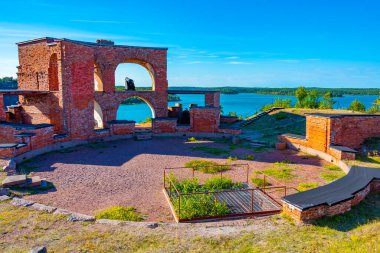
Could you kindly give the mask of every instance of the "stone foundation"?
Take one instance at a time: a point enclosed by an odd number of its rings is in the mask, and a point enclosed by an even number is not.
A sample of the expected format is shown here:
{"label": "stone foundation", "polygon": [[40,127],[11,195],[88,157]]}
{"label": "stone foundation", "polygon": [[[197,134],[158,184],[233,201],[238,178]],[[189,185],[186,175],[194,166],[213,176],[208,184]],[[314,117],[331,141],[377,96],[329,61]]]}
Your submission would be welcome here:
{"label": "stone foundation", "polygon": [[332,216],[345,213],[351,210],[352,207],[360,203],[368,194],[380,192],[380,180],[374,180],[369,183],[366,187],[358,192],[350,199],[331,206],[327,205],[322,205],[311,208],[305,210],[301,210],[287,203],[283,202],[283,212],[288,214],[297,221],[305,222],[309,222],[318,218],[328,216]]}

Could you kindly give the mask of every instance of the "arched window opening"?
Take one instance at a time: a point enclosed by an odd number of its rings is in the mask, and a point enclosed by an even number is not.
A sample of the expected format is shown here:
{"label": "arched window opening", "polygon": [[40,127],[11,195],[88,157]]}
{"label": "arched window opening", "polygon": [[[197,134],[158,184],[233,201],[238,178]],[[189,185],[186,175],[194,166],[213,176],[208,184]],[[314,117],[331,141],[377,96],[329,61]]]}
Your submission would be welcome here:
{"label": "arched window opening", "polygon": [[[57,91],[59,90],[59,86],[58,69],[58,61],[57,54],[55,53],[51,55],[49,63],[48,75],[49,81],[49,90],[52,91]],[[37,82],[38,84],[38,81]]]}
{"label": "arched window opening", "polygon": [[147,127],[151,127],[152,118],[155,118],[155,112],[151,104],[147,101],[139,97],[130,97],[121,103],[121,104],[118,108],[116,118],[118,120],[128,120],[135,121],[138,126]]}
{"label": "arched window opening", "polygon": [[102,80],[101,73],[100,69],[97,63],[94,63],[94,90],[97,91],[103,91],[103,84]]}
{"label": "arched window opening", "polygon": [[155,82],[153,68],[147,63],[138,62],[134,63],[123,63],[119,64],[115,72],[115,90],[132,90],[136,89],[141,90],[154,90]]}
{"label": "arched window opening", "polygon": [[103,115],[102,110],[99,104],[95,101],[94,102],[94,129],[103,129],[104,127],[103,119]]}

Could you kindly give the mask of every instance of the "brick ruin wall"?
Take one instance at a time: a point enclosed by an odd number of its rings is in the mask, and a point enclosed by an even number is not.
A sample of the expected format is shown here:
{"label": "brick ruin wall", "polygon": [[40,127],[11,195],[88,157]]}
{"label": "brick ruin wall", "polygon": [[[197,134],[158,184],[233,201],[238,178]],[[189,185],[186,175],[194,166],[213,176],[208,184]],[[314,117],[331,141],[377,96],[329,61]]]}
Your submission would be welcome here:
{"label": "brick ruin wall", "polygon": [[283,211],[288,214],[297,221],[308,222],[326,216],[332,216],[344,213],[350,211],[352,207],[358,204],[369,194],[376,193],[380,193],[380,180],[374,180],[363,189],[358,192],[350,199],[331,206],[325,204],[302,211],[294,207],[289,206],[288,204],[283,202]]}
{"label": "brick ruin wall", "polygon": [[[20,90],[36,90],[48,92],[34,95],[20,95],[19,100],[23,107],[9,111],[4,117],[4,110],[0,110],[0,120],[5,119],[7,115],[13,115],[9,121],[16,123],[36,124],[47,123],[53,125],[49,133],[38,133],[35,137],[31,137],[28,147],[15,151],[17,153],[33,148],[43,147],[59,141],[88,140],[92,138],[100,138],[115,135],[127,135],[135,132],[135,124],[112,124],[108,123],[116,120],[116,112],[122,101],[135,96],[144,100],[151,108],[157,120],[153,126],[153,132],[158,133],[192,132],[236,134],[241,133],[235,130],[230,132],[226,129],[219,129],[220,119],[220,92],[205,93],[205,101],[206,107],[197,107],[190,110],[191,118],[189,127],[178,126],[176,121],[165,120],[168,116],[168,108],[167,53],[167,49],[107,46],[73,42],[68,40],[58,40],[48,38],[19,44],[18,51],[19,55],[18,80]],[[152,91],[115,91],[115,70],[120,63],[135,63],[145,67],[152,77]],[[95,102],[100,106],[104,130],[95,130],[94,107]],[[21,142],[13,136],[18,131],[0,129],[0,137],[3,136],[2,142]],[[67,137],[56,139],[52,138],[54,134],[66,134]],[[0,107],[3,101],[0,95]]]}
{"label": "brick ruin wall", "polygon": [[340,151],[330,147],[330,145],[342,146],[354,149],[359,149],[364,141],[367,138],[380,136],[380,116],[359,116],[361,115],[353,116],[329,117],[324,117],[309,115],[306,116],[306,135],[304,139],[294,138],[290,136],[279,136],[279,139],[284,142],[298,144],[324,152],[340,160],[346,159],[350,160],[355,159],[354,153]]}

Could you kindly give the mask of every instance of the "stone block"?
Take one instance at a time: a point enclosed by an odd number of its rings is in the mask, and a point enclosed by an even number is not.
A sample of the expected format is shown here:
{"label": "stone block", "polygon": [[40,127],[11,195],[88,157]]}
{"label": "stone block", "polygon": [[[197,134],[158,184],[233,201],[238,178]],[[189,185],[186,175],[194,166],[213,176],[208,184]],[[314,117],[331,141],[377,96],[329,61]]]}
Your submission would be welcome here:
{"label": "stone block", "polygon": [[35,210],[49,212],[47,213],[52,213],[58,208],[54,207],[45,205],[37,203],[34,203],[34,204],[30,206],[30,208]]}
{"label": "stone block", "polygon": [[27,180],[26,175],[17,175],[13,176],[9,176],[5,179],[3,180],[2,185],[4,187],[14,186],[17,185],[24,184],[26,181]]}
{"label": "stone block", "polygon": [[35,202],[27,200],[21,199],[16,197],[12,199],[11,204],[17,206],[22,206],[27,207],[33,205]]}
{"label": "stone block", "polygon": [[83,214],[77,213],[71,213],[68,218],[68,219],[66,220],[75,222],[78,221],[82,221],[80,222],[87,221],[94,221],[96,220],[95,217]]}
{"label": "stone block", "polygon": [[35,177],[27,178],[25,183],[18,186],[21,187],[26,188],[37,187],[41,186],[41,182],[42,182],[40,177],[38,176],[33,176]]}
{"label": "stone block", "polygon": [[10,199],[12,198],[6,195],[1,195],[0,198],[0,202],[5,201]]}

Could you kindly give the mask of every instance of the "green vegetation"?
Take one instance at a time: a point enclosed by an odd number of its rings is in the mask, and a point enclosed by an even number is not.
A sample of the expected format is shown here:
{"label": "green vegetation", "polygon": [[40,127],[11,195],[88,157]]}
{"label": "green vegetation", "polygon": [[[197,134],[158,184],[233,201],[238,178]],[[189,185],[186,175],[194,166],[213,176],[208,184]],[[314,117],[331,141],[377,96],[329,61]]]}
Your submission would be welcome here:
{"label": "green vegetation", "polygon": [[290,108],[292,107],[290,99],[286,99],[276,98],[273,103],[265,105],[259,110],[262,111],[266,111],[273,107],[277,107]]}
{"label": "green vegetation", "polygon": [[[171,87],[170,90],[200,90],[219,91],[224,94],[225,93],[235,94],[242,93],[252,93],[263,94],[282,95],[293,96],[298,88],[275,88],[253,87],[215,87],[211,88],[207,87],[208,88],[202,87]],[[310,89],[316,90],[319,96],[324,96],[322,95],[328,92],[331,92],[333,97],[340,97],[344,95],[378,95],[380,92],[380,88],[324,88],[314,87]],[[145,89],[151,89],[149,86]]]}
{"label": "green vegetation", "polygon": [[136,208],[132,207],[115,206],[102,210],[96,212],[96,219],[108,219],[115,220],[134,221],[142,221],[143,219],[140,213],[136,212]]}
{"label": "green vegetation", "polygon": [[193,252],[216,252],[220,253],[229,252],[310,252],[376,252],[380,241],[380,219],[380,195],[371,195],[346,214],[321,219],[312,224],[307,224],[300,226],[295,226],[282,215],[251,221],[255,224],[254,229],[244,229],[240,232],[232,233],[220,233],[214,234],[215,229],[211,229],[212,233],[203,232],[199,234],[199,227],[187,226],[181,227],[181,231],[188,236],[179,236],[178,231],[164,226],[157,230],[142,227],[124,226],[111,226],[89,223],[84,226],[80,223],[67,222],[65,216],[46,213],[12,206],[4,202],[0,203],[0,234],[3,235],[0,245],[0,252],[27,252],[32,248],[44,245],[52,252],[60,252],[64,250],[70,252],[176,252],[180,251]]}
{"label": "green vegetation", "polygon": [[151,117],[147,117],[143,123],[152,123],[152,118]]}
{"label": "green vegetation", "polygon": [[238,160],[238,157],[237,156],[230,156],[226,159],[230,162]]}
{"label": "green vegetation", "polygon": [[298,184],[298,187],[297,185],[296,189],[301,192],[304,191],[309,190],[315,188],[319,186],[319,184],[315,182],[310,182],[312,183],[302,183]]}
{"label": "green vegetation", "polygon": [[243,157],[244,160],[248,160],[253,161],[254,160],[254,156],[252,155],[247,155]]}
{"label": "green vegetation", "polygon": [[[217,191],[229,189],[240,189],[244,186],[241,182],[234,183],[231,178],[225,177],[214,177],[207,179],[203,185],[200,185],[199,178],[184,179],[181,182],[172,175],[170,175],[171,180],[179,192],[183,194],[199,192],[205,192],[205,194],[185,195],[181,195],[180,199],[181,203],[180,214],[178,204],[179,199],[175,194],[170,198],[177,214],[182,219],[188,219],[195,218],[228,214],[230,211],[225,203],[217,202],[213,194],[208,194],[207,192]],[[173,187],[172,191],[174,191]]]}
{"label": "green vegetation", "polygon": [[229,151],[224,149],[215,148],[207,146],[195,146],[197,147],[192,147],[192,150],[195,151],[202,151],[206,153],[219,156],[222,155],[229,154]]}
{"label": "green vegetation", "polygon": [[270,186],[271,184],[271,183],[267,181],[266,180],[264,184],[264,180],[263,178],[253,177],[252,179],[251,177],[251,182],[258,187]]}
{"label": "green vegetation", "polygon": [[341,172],[342,171],[340,167],[334,164],[326,164],[324,165],[323,166],[323,167],[330,171],[337,171]]}
{"label": "green vegetation", "polygon": [[0,78],[0,89],[16,89],[18,85],[17,83],[17,79],[15,79],[12,77],[2,77],[4,78]]}
{"label": "green vegetation", "polygon": [[210,191],[214,191],[226,189],[239,189],[243,188],[243,184],[241,182],[235,183],[233,182],[231,178],[225,177],[214,177],[205,181],[205,184],[203,185],[203,189]]}
{"label": "green vegetation", "polygon": [[282,162],[277,162],[273,164],[273,167],[260,171],[264,174],[275,178],[284,181],[289,181],[296,177],[296,175],[292,173],[294,170],[295,169],[291,167],[288,162],[284,161]]}
{"label": "green vegetation", "polygon": [[207,160],[197,159],[196,159],[185,163],[184,167],[195,169],[193,170],[198,170],[204,173],[211,174],[213,174],[229,170],[230,169],[228,165],[219,164],[219,163]]}
{"label": "green vegetation", "polygon": [[199,140],[194,137],[191,137],[186,140],[189,142],[199,142]]}
{"label": "green vegetation", "polygon": [[212,216],[217,216],[229,214],[231,212],[225,203],[216,202],[214,197],[210,194],[198,194],[196,195],[189,195],[181,196],[181,206],[179,214],[178,198],[172,198],[172,203],[176,212],[180,219],[188,219],[205,217]]}
{"label": "green vegetation", "polygon": [[345,173],[341,171],[333,171],[329,172],[322,172],[321,175],[322,178],[329,182],[334,181],[346,175],[345,174]]}
{"label": "green vegetation", "polygon": [[243,118],[242,115],[239,115],[235,112],[230,112],[226,115],[232,117],[236,117],[240,120]]}
{"label": "green vegetation", "polygon": [[352,103],[351,103],[347,109],[350,110],[358,112],[365,112],[366,110],[366,108],[364,104],[360,101],[356,99],[354,99]]}
{"label": "green vegetation", "polygon": [[282,120],[288,118],[289,118],[289,114],[285,112],[281,112],[283,111],[280,112],[273,115],[273,116],[275,120]]}

